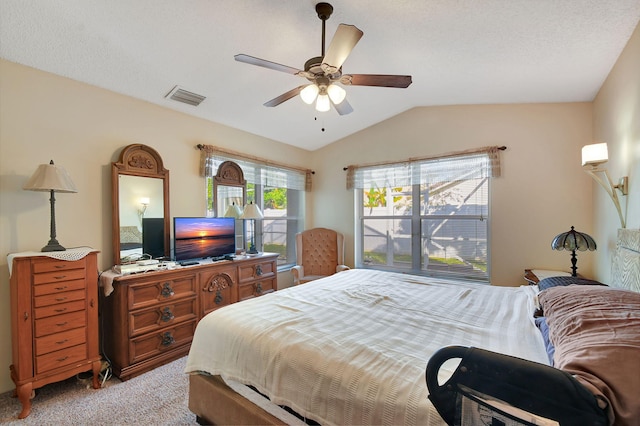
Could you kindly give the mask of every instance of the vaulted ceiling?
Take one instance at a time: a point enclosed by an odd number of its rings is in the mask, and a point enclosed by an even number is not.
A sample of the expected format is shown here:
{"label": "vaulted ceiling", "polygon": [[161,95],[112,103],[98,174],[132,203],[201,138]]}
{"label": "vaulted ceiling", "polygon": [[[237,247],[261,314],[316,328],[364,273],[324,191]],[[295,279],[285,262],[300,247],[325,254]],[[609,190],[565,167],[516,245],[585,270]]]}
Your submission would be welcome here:
{"label": "vaulted ceiling", "polygon": [[[380,87],[344,86],[354,112],[340,116],[333,108],[328,112],[319,112],[296,97],[270,109],[262,104],[308,81],[301,77],[235,61],[234,55],[242,53],[303,70],[306,60],[321,55],[322,23],[315,11],[316,0],[0,0],[0,56],[5,59],[50,72],[308,150],[314,150],[415,107],[437,105],[592,101],[639,21],[640,0],[329,0],[335,11],[326,23],[326,43],[328,47],[339,23],[353,24],[365,33],[343,64],[344,74],[411,74],[413,83],[406,89]],[[207,97],[197,108],[164,97],[175,85]]]}

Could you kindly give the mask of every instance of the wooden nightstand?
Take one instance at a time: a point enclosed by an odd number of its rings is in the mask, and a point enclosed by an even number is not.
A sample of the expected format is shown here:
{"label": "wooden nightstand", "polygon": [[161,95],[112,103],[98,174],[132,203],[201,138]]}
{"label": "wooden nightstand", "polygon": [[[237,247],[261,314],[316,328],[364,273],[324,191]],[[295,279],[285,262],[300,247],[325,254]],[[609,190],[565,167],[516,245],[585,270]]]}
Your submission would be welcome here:
{"label": "wooden nightstand", "polygon": [[548,277],[559,276],[571,276],[571,274],[567,272],[550,270],[536,269],[525,269],[524,279],[528,282],[529,285],[535,285],[541,280]]}

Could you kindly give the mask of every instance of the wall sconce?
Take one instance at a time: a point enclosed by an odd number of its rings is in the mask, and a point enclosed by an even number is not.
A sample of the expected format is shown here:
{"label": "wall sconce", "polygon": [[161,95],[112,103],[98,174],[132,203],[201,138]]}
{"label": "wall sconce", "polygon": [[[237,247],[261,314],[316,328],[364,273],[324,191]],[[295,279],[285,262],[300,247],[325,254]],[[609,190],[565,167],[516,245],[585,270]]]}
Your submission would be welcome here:
{"label": "wall sconce", "polygon": [[[608,151],[606,143],[599,143],[584,146],[582,149],[582,165],[586,173],[590,175],[602,186],[612,199],[620,218],[622,228],[626,228],[626,224],[622,212],[618,196],[617,197],[616,189],[620,191],[622,195],[628,195],[628,176],[620,178],[619,183],[614,185],[606,169],[599,166],[608,161]],[[604,175],[604,178],[599,175]]]}
{"label": "wall sconce", "polygon": [[138,210],[138,214],[141,222],[144,217],[144,215],[150,202],[150,198],[148,197],[141,197],[139,201],[142,207]]}

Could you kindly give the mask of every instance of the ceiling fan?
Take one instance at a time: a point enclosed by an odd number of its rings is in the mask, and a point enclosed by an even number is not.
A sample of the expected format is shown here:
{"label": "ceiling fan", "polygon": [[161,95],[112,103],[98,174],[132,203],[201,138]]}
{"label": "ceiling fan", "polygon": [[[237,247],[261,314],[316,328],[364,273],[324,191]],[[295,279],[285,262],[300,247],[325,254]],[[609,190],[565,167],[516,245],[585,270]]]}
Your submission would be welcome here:
{"label": "ceiling fan", "polygon": [[340,24],[325,54],[325,25],[333,11],[333,7],[328,3],[317,3],[315,8],[318,16],[322,21],[322,51],[321,56],[310,58],[305,64],[303,70],[243,54],[234,55],[236,61],[264,67],[270,69],[287,73],[305,78],[311,83],[299,86],[265,103],[266,107],[275,107],[299,94],[304,102],[308,104],[316,103],[316,110],[323,112],[329,111],[332,104],[340,115],[348,114],[354,110],[346,99],[346,91],[336,83],[344,85],[373,86],[397,88],[407,88],[412,82],[411,75],[352,74],[342,74],[342,66],[350,53],[364,33],[353,25]]}

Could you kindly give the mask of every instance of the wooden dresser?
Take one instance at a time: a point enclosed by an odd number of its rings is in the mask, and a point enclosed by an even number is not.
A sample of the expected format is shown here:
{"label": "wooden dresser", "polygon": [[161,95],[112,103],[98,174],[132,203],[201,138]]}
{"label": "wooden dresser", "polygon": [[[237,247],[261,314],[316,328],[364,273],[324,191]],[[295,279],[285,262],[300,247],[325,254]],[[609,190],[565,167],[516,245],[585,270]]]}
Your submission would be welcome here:
{"label": "wooden dresser", "polygon": [[12,332],[12,355],[11,376],[16,386],[16,393],[22,405],[22,410],[18,418],[27,418],[31,409],[31,400],[34,390],[50,383],[66,379],[82,372],[93,370],[93,388],[100,388],[98,377],[101,365],[99,349],[97,252],[89,249],[65,252],[57,256],[76,260],[61,260],[44,255],[24,256],[20,254],[10,255],[12,262],[10,285]]}
{"label": "wooden dresser", "polygon": [[162,271],[116,277],[113,282],[113,292],[103,299],[103,316],[104,350],[112,365],[114,374],[123,380],[129,379],[166,363],[184,356],[188,353],[197,322],[208,313],[230,304],[277,290],[277,254],[265,253],[258,256],[230,261],[220,261]]}

